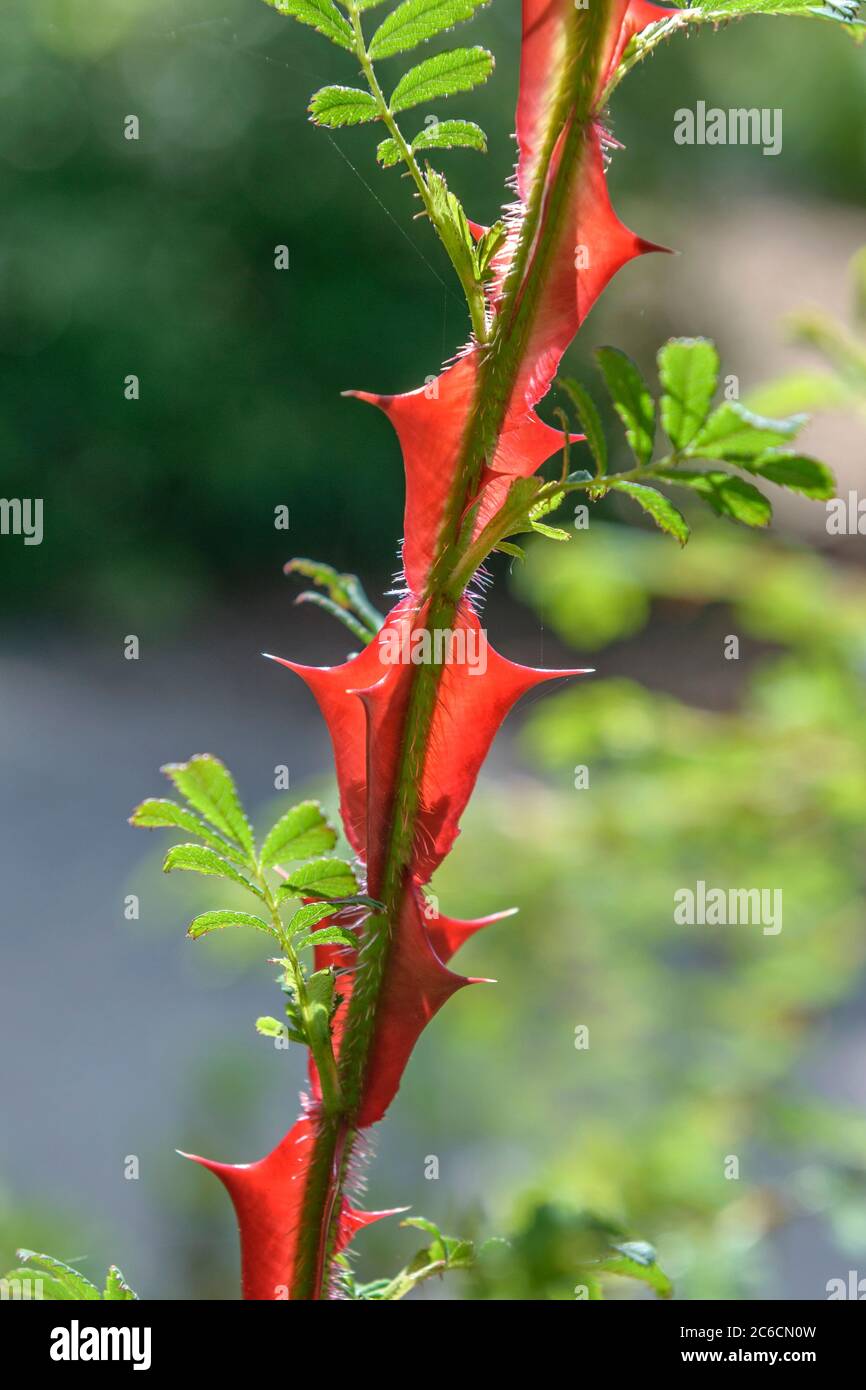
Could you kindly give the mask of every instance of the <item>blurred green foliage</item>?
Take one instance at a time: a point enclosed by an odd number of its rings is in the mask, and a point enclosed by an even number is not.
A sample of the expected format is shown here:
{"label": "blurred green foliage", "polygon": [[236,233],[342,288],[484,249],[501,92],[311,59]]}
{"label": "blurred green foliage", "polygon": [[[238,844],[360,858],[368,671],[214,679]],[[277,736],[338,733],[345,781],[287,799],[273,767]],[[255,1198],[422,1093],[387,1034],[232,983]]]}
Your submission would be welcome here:
{"label": "blurred green foliage", "polygon": [[[457,852],[439,877],[445,901],[475,912],[488,907],[491,882],[504,902],[520,902],[520,917],[483,935],[465,965],[497,976],[502,984],[471,1002],[481,1019],[449,1014],[448,1054],[438,1067],[449,1079],[449,1111],[473,1106],[472,1127],[481,1131],[505,1105],[508,1125],[539,1133],[537,1182],[520,1198],[491,1172],[488,1204],[500,1230],[518,1230],[498,1277],[475,1279],[481,1297],[567,1297],[569,1244],[586,1209],[654,1242],[680,1297],[785,1297],[791,1286],[772,1263],[772,1234],[790,1223],[816,1219],[853,1263],[866,1251],[866,1118],[857,1106],[857,1076],[839,1076],[833,1064],[833,1014],[859,997],[865,967],[863,829],[866,804],[866,579],[810,553],[723,529],[700,534],[682,554],[663,537],[595,523],[571,547],[535,547],[520,583],[550,626],[569,640],[590,630],[596,647],[634,634],[660,606],[695,635],[694,661],[714,668],[730,707],[711,711],[623,679],[590,678],[536,705],[521,736],[525,755],[546,781],[503,785],[477,803]],[[777,938],[754,926],[682,927],[673,922],[673,894],[701,878],[709,885],[782,888],[785,925]],[[721,641],[706,637],[720,615],[743,646],[736,681],[727,679]],[[487,1096],[471,1103],[458,1074],[461,1052]],[[603,634],[585,621],[603,595],[608,616]],[[579,1024],[589,1027],[590,1048],[576,1051],[571,1034]],[[588,767],[589,788],[575,789],[575,769]],[[826,1296],[816,1264],[811,1296]],[[731,1156],[739,1161],[738,1181],[724,1174]]]}
{"label": "blurred green foliage", "polygon": [[750,393],[749,404],[755,411],[809,411],[837,409],[866,411],[866,247],[862,247],[853,258],[849,270],[853,293],[853,323],[851,327],[820,308],[802,308],[790,314],[787,325],[789,337],[793,342],[810,349],[821,363],[821,368],[794,372],[764,384]]}

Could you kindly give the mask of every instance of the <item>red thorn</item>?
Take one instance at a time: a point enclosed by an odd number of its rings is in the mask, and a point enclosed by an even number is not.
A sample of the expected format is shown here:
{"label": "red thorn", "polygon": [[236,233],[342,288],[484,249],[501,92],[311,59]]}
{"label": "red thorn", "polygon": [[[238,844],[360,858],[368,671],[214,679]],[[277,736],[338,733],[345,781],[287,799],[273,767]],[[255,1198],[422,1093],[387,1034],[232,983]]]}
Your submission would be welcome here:
{"label": "red thorn", "polygon": [[676,249],[659,244],[638,236],[637,238],[638,254],[659,253],[674,255],[682,254]]}

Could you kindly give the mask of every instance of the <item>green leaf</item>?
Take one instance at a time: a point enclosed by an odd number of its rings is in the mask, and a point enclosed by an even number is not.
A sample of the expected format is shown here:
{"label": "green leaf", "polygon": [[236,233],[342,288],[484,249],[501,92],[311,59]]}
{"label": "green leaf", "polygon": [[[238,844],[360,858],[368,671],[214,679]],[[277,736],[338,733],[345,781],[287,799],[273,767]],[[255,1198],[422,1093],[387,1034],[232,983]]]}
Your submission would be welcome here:
{"label": "green leaf", "polygon": [[532,520],[531,525],[532,530],[544,536],[549,539],[560,542],[566,542],[571,540],[571,534],[562,528],[550,526],[546,524]]}
{"label": "green leaf", "polygon": [[475,1262],[475,1248],[474,1243],[468,1240],[444,1236],[443,1240],[446,1257],[446,1265],[448,1269],[464,1269],[471,1268]]}
{"label": "green leaf", "polygon": [[393,167],[401,161],[403,157],[401,150],[396,141],[392,137],[388,137],[378,144],[376,155],[377,162],[384,168]]}
{"label": "green leaf", "polygon": [[618,79],[646,55],[654,51],[661,40],[681,31],[688,26],[710,23],[716,25],[726,20],[753,14],[764,15],[795,16],[841,24],[857,42],[862,42],[865,33],[862,21],[858,19],[859,0],[829,0],[822,5],[806,0],[706,0],[700,3],[680,9],[650,25],[628,43],[617,71]]}
{"label": "green leaf", "polygon": [[311,1011],[310,1023],[324,1039],[327,1035],[327,1027],[334,1003],[335,976],[330,968],[314,972],[307,980],[307,993]]}
{"label": "green leaf", "polygon": [[473,148],[481,152],[486,152],[487,146],[485,133],[476,123],[464,120],[454,119],[432,122],[424,127],[413,139],[411,147],[413,152],[424,151],[430,149]]}
{"label": "green leaf", "polygon": [[442,1241],[442,1234],[439,1227],[435,1223],[428,1219],[421,1216],[406,1217],[400,1224],[403,1227],[421,1230],[435,1240]]}
{"label": "green leaf", "polygon": [[649,390],[634,363],[621,350],[610,347],[599,347],[595,354],[615,407],[625,427],[627,440],[639,463],[646,466],[652,456],[655,432],[655,405]]}
{"label": "green leaf", "polygon": [[[483,153],[487,152],[487,138],[484,131],[474,122],[461,119],[449,119],[426,125],[414,138],[412,144],[413,152],[434,149],[471,148]],[[497,243],[504,239],[505,231],[503,224],[499,223],[495,226],[501,228],[501,238],[497,236]],[[480,245],[487,239],[489,245],[491,228],[481,240]]]}
{"label": "green leaf", "polygon": [[288,15],[312,27],[336,44],[350,51],[355,51],[353,28],[330,0],[265,0],[280,13]]}
{"label": "green leaf", "polygon": [[[308,1041],[302,1012],[297,1001],[298,988],[294,973],[295,963],[284,959],[278,962],[291,978],[291,983],[281,983],[281,990],[287,996],[285,1008],[287,1023],[282,1023],[268,1016],[259,1017],[256,1022],[256,1028],[260,1035],[285,1037],[290,1041],[306,1045]],[[276,1032],[272,1032],[272,1026],[276,1028]]]}
{"label": "green leaf", "polygon": [[161,770],[173,783],[182,796],[221,833],[241,845],[250,857],[254,849],[253,835],[242,806],[231,774],[221,761],[212,755],[200,753],[185,763],[165,765]]}
{"label": "green leaf", "polygon": [[104,1300],[115,1301],[138,1301],[138,1296],[128,1284],[119,1268],[112,1264],[108,1269],[104,1291],[102,1296]]}
{"label": "green leaf", "polygon": [[579,424],[586,437],[586,441],[595,462],[596,476],[602,476],[607,472],[608,458],[607,445],[600,416],[593,400],[588,391],[576,380],[562,378],[558,383],[571,399],[577,413]]}
{"label": "green leaf", "polygon": [[[504,221],[500,220],[487,229],[475,245],[475,254],[477,277],[480,281],[486,280],[491,272],[491,265],[494,258],[503,245],[507,237],[507,229]],[[469,125],[472,123],[456,122],[460,125]]]}
{"label": "green leaf", "polygon": [[723,461],[737,462],[757,458],[768,450],[785,446],[798,432],[805,422],[805,416],[793,416],[778,421],[755,415],[738,402],[726,402],[715,410],[685,451],[687,457]]}
{"label": "green leaf", "polygon": [[549,494],[531,505],[528,512],[528,519],[533,523],[538,521],[543,517],[558,509],[565,497],[565,490]]}
{"label": "green leaf", "polygon": [[390,109],[394,114],[425,102],[452,95],[457,92],[469,90],[486,81],[494,67],[493,54],[477,46],[472,48],[460,48],[436,55],[409,70],[400,80],[392,94]]}
{"label": "green leaf", "polygon": [[258,916],[229,909],[221,909],[200,914],[190,924],[187,931],[189,937],[196,939],[210,932],[232,926],[250,927],[268,934],[279,941],[280,938],[274,927]]}
{"label": "green leaf", "polygon": [[256,1030],[260,1035],[273,1038],[282,1038],[287,1036],[288,1030],[285,1024],[270,1016],[261,1016],[256,1021],[255,1026]]}
{"label": "green leaf", "polygon": [[[492,520],[481,534],[480,541],[484,540],[486,530],[495,526],[500,527],[506,536],[532,533],[532,513],[537,507],[536,499],[538,493],[545,485],[542,480],[533,477],[527,478],[517,477],[510,485],[505,503],[497,517]],[[497,539],[491,548],[497,547],[502,543]]]}
{"label": "green leaf", "polygon": [[380,115],[377,101],[371,94],[360,89],[336,85],[322,88],[314,94],[308,107],[313,122],[317,125],[336,128],[378,120]]}
{"label": "green leaf", "polygon": [[281,860],[300,860],[332,849],[337,839],[336,831],[329,825],[319,804],[313,800],[303,802],[292,808],[277,822],[267,836],[262,848],[260,862],[263,867]]}
{"label": "green leaf", "polygon": [[636,501],[653,520],[660,529],[674,537],[683,547],[689,538],[689,528],[684,518],[677,508],[661,493],[655,488],[627,480],[618,482],[613,477],[610,481],[611,489],[624,493]]}
{"label": "green leaf", "polygon": [[278,896],[282,898],[295,896],[333,898],[345,898],[356,892],[358,885],[354,872],[349,864],[340,859],[323,859],[308,863],[294,870],[278,889]]}
{"label": "green leaf", "polygon": [[831,19],[849,26],[857,24],[859,0],[829,0],[825,5],[815,4],[813,0],[707,0],[695,7],[697,17],[703,21],[717,23],[725,19],[755,14]]}
{"label": "green leaf", "polygon": [[383,615],[374,607],[368,598],[358,577],[350,573],[340,573],[332,567],[321,562],[301,557],[295,557],[284,566],[284,574],[289,575],[299,573],[311,579],[317,586],[326,590],[329,597],[336,605],[353,613],[368,631],[366,637],[367,641],[378,633],[385,620]]}
{"label": "green leaf", "polygon": [[247,861],[245,853],[212,830],[194,813],[172,801],[161,798],[150,798],[139,804],[129,818],[129,823],[138,827],[149,828],[180,828],[201,838],[211,847],[245,865]]}
{"label": "green leaf", "polygon": [[357,1287],[355,1297],[380,1301],[395,1301],[403,1298],[423,1281],[452,1269],[463,1269],[471,1267],[475,1263],[476,1253],[472,1242],[443,1235],[435,1224],[421,1217],[412,1217],[403,1221],[401,1225],[419,1229],[431,1236],[431,1244],[418,1252],[404,1269],[390,1281],[378,1281]]}
{"label": "green leaf", "polygon": [[657,359],[660,379],[663,389],[660,405],[661,423],[675,450],[681,450],[689,444],[705,422],[718,382],[719,358],[714,344],[705,338],[690,339],[671,339],[658,351]]}
{"label": "green leaf", "polygon": [[809,457],[792,453],[774,452],[753,462],[740,465],[755,475],[813,499],[826,500],[836,497],[836,481],[832,472],[826,465]]}
{"label": "green leaf", "polygon": [[307,590],[299,594],[295,600],[296,604],[312,603],[340,621],[362,644],[367,645],[375,634],[371,633],[361,621],[354,616],[350,611],[326,596],[315,591]]}
{"label": "green leaf", "polygon": [[321,921],[334,915],[339,909],[333,905],[321,902],[305,904],[294,912],[288,924],[287,930],[293,936],[316,925]]}
{"label": "green leaf", "polygon": [[481,5],[486,4],[488,0],[406,0],[387,16],[373,36],[368,46],[369,56],[375,60],[406,51],[464,21],[470,20]]}
{"label": "green leaf", "polygon": [[504,553],[522,562],[526,561],[526,553],[519,545],[506,541],[502,541],[494,547],[495,551]]}
{"label": "green leaf", "polygon": [[606,1257],[592,1268],[597,1272],[612,1274],[638,1281],[646,1284],[655,1291],[658,1296],[665,1299],[672,1297],[673,1285],[656,1262],[655,1253],[651,1246],[643,1242],[628,1242],[614,1247],[615,1253]]}
{"label": "green leaf", "polygon": [[166,856],[162,870],[167,873],[175,869],[187,870],[228,879],[250,890],[259,897],[263,897],[261,889],[244,876],[231,864],[209,848],[191,844],[183,844],[171,848]]}
{"label": "green leaf", "polygon": [[69,1286],[38,1269],[26,1266],[12,1269],[0,1276],[0,1301],[79,1301],[79,1295],[70,1292]]}
{"label": "green leaf", "polygon": [[328,927],[311,933],[297,944],[297,950],[308,946],[329,945],[339,945],[357,949],[360,943],[357,935],[352,931],[338,927]]}
{"label": "green leaf", "polygon": [[447,251],[462,277],[474,280],[476,267],[474,243],[462,205],[455,195],[449,191],[444,177],[428,165],[426,173],[426,183],[430,195],[433,217]]}
{"label": "green leaf", "polygon": [[754,487],[741,479],[719,470],[704,472],[679,468],[654,470],[659,478],[674,485],[686,487],[700,495],[717,514],[753,527],[766,527],[772,518],[772,506],[768,499]]}
{"label": "green leaf", "polygon": [[22,1263],[31,1267],[24,1272],[34,1278],[44,1271],[65,1290],[64,1296],[71,1300],[98,1300],[100,1296],[97,1287],[77,1270],[52,1256],[25,1249],[18,1249],[15,1254]]}

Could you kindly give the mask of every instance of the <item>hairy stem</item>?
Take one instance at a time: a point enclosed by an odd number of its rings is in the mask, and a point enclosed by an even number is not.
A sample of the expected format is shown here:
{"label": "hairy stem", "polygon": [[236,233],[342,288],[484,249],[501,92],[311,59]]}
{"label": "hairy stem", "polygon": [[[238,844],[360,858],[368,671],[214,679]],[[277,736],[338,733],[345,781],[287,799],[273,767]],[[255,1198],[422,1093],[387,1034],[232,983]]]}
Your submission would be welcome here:
{"label": "hairy stem", "polygon": [[[475,391],[427,589],[417,602],[416,617],[428,630],[452,628],[464,591],[475,570],[458,570],[465,544],[460,522],[476,493],[484,465],[494,453],[513,394],[551,260],[554,255],[591,120],[597,69],[610,13],[607,0],[602,0],[576,30],[563,69],[550,138],[532,189],[489,342],[480,344]],[[325,1298],[355,1118],[364,1092],[379,1003],[412,860],[421,785],[443,666],[434,662],[415,667],[404,721],[382,880],[370,889],[385,907],[366,921],[363,959],[357,970],[338,1064],[345,1109],[342,1116],[322,1116],[308,1178],[299,1244],[299,1264],[292,1297]],[[356,3],[350,0],[347,7],[355,29],[359,58],[385,123],[407,163],[426,209],[430,212],[427,186],[380,92],[364,45]],[[563,140],[554,176],[548,181],[548,169],[561,135]]]}

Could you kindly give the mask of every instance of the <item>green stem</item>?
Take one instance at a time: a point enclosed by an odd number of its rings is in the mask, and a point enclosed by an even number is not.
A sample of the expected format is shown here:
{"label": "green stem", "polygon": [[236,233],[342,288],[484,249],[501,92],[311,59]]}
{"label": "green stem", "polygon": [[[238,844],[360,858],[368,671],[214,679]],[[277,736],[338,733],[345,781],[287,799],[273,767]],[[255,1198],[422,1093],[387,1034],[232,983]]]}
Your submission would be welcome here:
{"label": "green stem", "polygon": [[353,27],[355,39],[355,50],[370,91],[377,103],[381,119],[396,145],[421,198],[426,214],[437,231],[459,279],[466,298],[474,335],[478,343],[486,342],[488,330],[483,286],[466,272],[466,268],[451,254],[422,172],[393,115],[376,76],[366,45],[356,0],[346,0],[346,8]]}
{"label": "green stem", "polygon": [[321,1008],[310,1000],[302,967],[283,924],[279,908],[261,866],[256,862],[254,873],[280,941],[280,948],[287,963],[284,973],[285,980],[296,992],[299,1010],[304,1023],[304,1032],[318,1072],[322,1093],[322,1104],[327,1115],[341,1114],[345,1107],[329,1026],[322,1027]]}
{"label": "green stem", "polygon": [[607,103],[615,89],[627,74],[676,31],[690,24],[700,24],[708,22],[717,24],[732,16],[715,17],[710,13],[704,13],[697,9],[683,9],[678,14],[660,19],[647,33],[639,35],[632,40],[618,66],[611,75],[602,95],[602,107]]}
{"label": "green stem", "polygon": [[[448,592],[462,593],[476,572],[500,542],[514,533],[525,513],[525,509],[518,513],[509,510],[507,505],[487,525],[477,538],[463,553],[448,582]],[[598,491],[600,497],[617,481],[644,481],[658,476],[656,470],[673,466],[681,460],[677,455],[671,454],[651,465],[640,465],[630,470],[575,481],[554,480],[542,485],[531,499],[532,507],[561,493],[569,493],[577,491]]]}
{"label": "green stem", "polygon": [[[355,1109],[361,1103],[370,1048],[374,1033],[376,1009],[405,890],[407,873],[412,859],[421,782],[443,666],[432,662],[414,668],[405,720],[391,815],[391,828],[381,885],[375,886],[385,910],[370,917],[365,925],[364,965],[356,975],[340,1059],[341,1078],[348,1103]],[[457,601],[441,594],[432,601],[423,625],[430,631],[449,629],[455,624]]]}
{"label": "green stem", "polygon": [[[552,257],[556,252],[593,109],[591,95],[611,9],[603,0],[584,18],[584,40],[573,39],[563,67],[552,132],[529,198],[526,213],[489,342],[479,337],[479,362],[474,395],[426,592],[417,602],[427,630],[453,627],[469,572],[465,566],[459,584],[452,582],[465,546],[461,520],[474,497],[485,461],[493,454],[510,404]],[[413,856],[421,784],[443,667],[432,663],[413,667],[390,817],[390,829],[381,881],[371,888],[385,909],[367,918],[362,963],[358,965],[340,1051],[339,1072],[345,1108],[342,1116],[324,1115],[311,1157],[301,1223],[298,1266],[292,1298],[325,1297],[355,1120],[364,1092],[379,1003]],[[378,86],[364,43],[356,1],[347,0],[346,7],[354,27],[358,57],[384,122],[406,162],[425,207],[435,225],[426,184]],[[545,174],[554,149],[568,127],[556,174],[549,184]]]}

